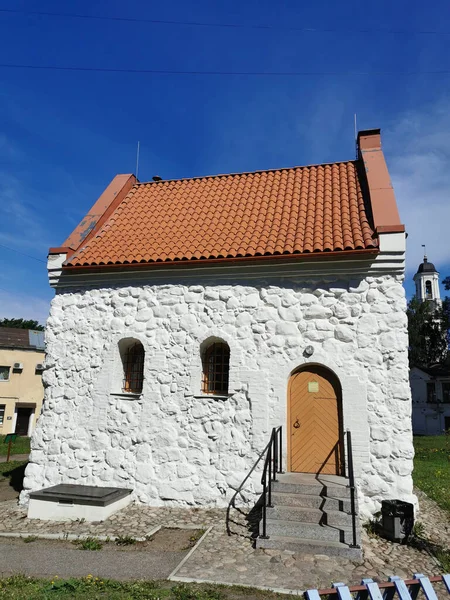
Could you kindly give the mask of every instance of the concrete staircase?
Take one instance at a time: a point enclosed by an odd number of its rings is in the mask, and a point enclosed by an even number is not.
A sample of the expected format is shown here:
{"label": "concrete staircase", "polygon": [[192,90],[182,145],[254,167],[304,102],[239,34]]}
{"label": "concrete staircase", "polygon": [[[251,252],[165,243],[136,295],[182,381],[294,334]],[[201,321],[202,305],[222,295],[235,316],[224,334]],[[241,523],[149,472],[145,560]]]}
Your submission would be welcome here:
{"label": "concrete staircase", "polygon": [[[349,547],[352,543],[352,525],[350,491],[347,478],[335,476],[295,473],[277,474],[278,481],[272,483],[272,507],[267,507],[267,539],[262,538],[262,520],[259,526],[259,535],[256,542],[256,548],[274,548],[314,554],[323,554],[357,559],[361,558],[361,549]],[[357,518],[357,542],[360,546],[359,518]]]}

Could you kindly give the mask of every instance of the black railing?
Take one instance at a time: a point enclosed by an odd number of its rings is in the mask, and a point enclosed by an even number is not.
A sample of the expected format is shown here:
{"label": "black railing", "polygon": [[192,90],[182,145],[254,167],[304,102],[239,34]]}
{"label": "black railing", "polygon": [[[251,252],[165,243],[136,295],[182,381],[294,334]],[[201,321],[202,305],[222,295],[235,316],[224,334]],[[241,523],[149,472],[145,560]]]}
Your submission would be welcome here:
{"label": "black railing", "polygon": [[356,494],[354,473],[353,460],[352,441],[351,430],[346,430],[347,452],[347,475],[349,483],[351,507],[352,527],[352,544],[349,546],[353,548],[358,548],[360,547],[357,541],[356,511],[356,500],[355,496]]}
{"label": "black railing", "polygon": [[270,440],[266,448],[267,452],[262,475],[261,482],[263,486],[262,505],[262,532],[260,538],[267,539],[266,514],[267,507],[272,507],[272,482],[277,481],[276,477],[277,473],[282,473],[282,426],[273,428]]}

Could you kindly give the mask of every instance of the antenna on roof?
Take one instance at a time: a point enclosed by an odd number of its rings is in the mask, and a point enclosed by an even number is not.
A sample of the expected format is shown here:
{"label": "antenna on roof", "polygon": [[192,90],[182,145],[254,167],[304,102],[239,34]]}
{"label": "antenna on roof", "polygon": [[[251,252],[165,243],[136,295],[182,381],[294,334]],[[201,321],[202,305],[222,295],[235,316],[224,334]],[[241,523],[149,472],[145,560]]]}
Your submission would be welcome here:
{"label": "antenna on roof", "polygon": [[354,117],[354,132],[355,150],[355,154],[357,160],[358,158],[358,153],[357,134],[357,115],[355,112]]}
{"label": "antenna on roof", "polygon": [[136,165],[136,179],[138,180],[139,161],[140,141],[139,140],[137,143],[137,148]]}

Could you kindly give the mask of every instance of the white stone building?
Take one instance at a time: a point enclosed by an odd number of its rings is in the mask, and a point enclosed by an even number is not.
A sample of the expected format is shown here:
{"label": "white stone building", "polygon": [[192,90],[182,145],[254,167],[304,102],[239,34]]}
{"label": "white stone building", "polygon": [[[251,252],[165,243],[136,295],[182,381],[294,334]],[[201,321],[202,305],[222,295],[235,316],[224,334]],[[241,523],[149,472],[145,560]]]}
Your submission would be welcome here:
{"label": "white stone building", "polygon": [[[412,462],[411,401],[408,374],[406,302],[403,288],[405,237],[381,147],[379,129],[359,133],[359,160],[341,163],[181,180],[138,183],[133,175],[118,175],[62,247],[50,249],[48,265],[50,281],[56,292],[47,324],[44,410],[35,432],[21,500],[24,504],[31,491],[62,482],[133,488],[135,500],[152,505],[224,506],[254,464],[275,426],[284,426],[283,463],[286,470],[343,474],[343,432],[352,431],[356,480],[361,514],[377,511],[384,497],[412,501]],[[245,488],[250,500],[260,491],[258,469]],[[306,387],[300,389],[295,376],[305,374]]]}
{"label": "white stone building", "polygon": [[[442,364],[423,366],[415,365],[410,371],[410,382],[412,399],[413,433],[420,435],[441,435],[446,431],[450,431],[450,364],[448,359]],[[428,302],[437,309],[443,304],[440,296],[439,273],[433,263],[429,262],[425,254],[423,262],[419,266],[414,278],[416,286],[416,298],[422,302]]]}
{"label": "white stone building", "polygon": [[413,428],[414,434],[423,435],[441,435],[445,432],[450,430],[450,368],[448,362],[443,365],[436,365],[429,367],[413,367],[410,372],[410,379],[413,407]]}

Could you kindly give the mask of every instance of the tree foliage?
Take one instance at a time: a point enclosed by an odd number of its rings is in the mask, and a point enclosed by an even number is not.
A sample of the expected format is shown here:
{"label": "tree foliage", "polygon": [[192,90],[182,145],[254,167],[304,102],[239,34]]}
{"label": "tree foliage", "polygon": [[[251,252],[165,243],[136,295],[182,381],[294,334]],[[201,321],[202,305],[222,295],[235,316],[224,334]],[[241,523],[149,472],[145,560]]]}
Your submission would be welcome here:
{"label": "tree foliage", "polygon": [[34,320],[14,319],[3,318],[0,322],[0,327],[8,327],[15,328],[36,330],[40,331],[44,331],[44,326],[40,325],[38,321]]}
{"label": "tree foliage", "polygon": [[450,317],[450,297],[443,300],[442,307],[437,306],[432,302],[425,301],[423,302],[414,296],[408,305],[407,313],[408,319],[409,345],[409,361],[411,366],[429,366],[437,363],[441,363],[447,358],[449,341]]}

